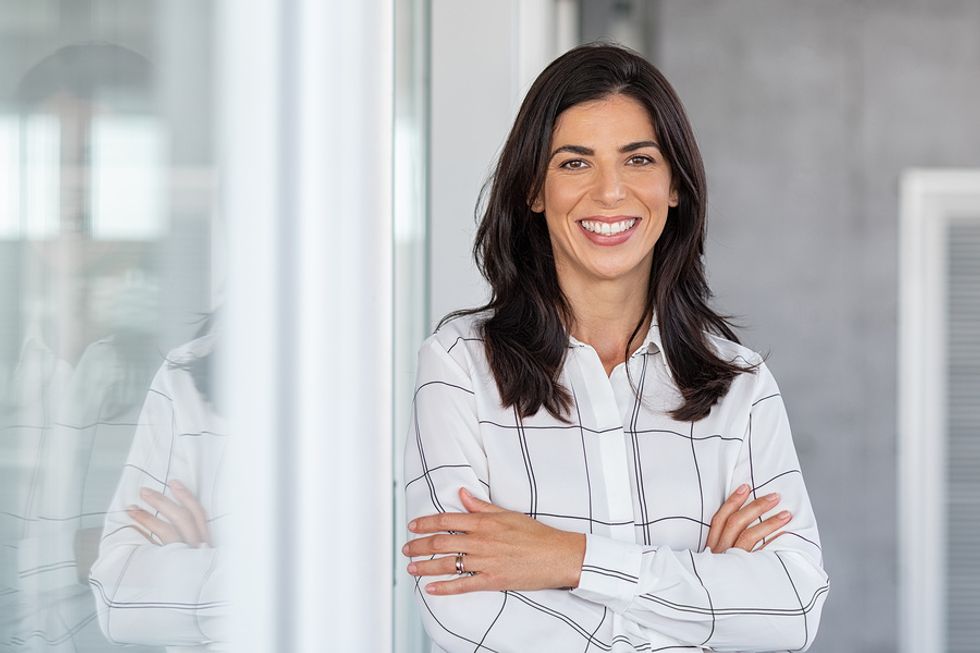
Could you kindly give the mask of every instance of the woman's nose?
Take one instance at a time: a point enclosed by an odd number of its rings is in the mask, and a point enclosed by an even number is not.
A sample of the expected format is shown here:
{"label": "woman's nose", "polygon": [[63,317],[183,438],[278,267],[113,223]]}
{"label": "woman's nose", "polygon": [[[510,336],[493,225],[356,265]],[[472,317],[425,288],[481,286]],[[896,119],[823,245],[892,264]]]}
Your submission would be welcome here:
{"label": "woman's nose", "polygon": [[620,174],[618,170],[614,168],[602,168],[600,167],[597,174],[593,191],[594,199],[597,201],[607,205],[614,205],[620,201],[625,197],[625,188]]}

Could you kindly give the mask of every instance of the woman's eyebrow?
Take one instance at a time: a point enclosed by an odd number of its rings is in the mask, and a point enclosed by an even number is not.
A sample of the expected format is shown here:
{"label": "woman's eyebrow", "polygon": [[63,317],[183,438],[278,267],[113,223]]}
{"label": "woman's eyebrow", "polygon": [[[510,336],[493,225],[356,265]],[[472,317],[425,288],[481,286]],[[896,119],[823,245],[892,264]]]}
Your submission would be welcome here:
{"label": "woman's eyebrow", "polygon": [[[551,155],[552,159],[557,154],[561,152],[567,152],[587,156],[591,156],[595,154],[594,149],[579,145],[564,145],[555,149]],[[619,153],[625,153],[634,151],[646,147],[653,147],[659,149],[659,144],[651,140],[639,141],[630,143],[619,148]]]}
{"label": "woman's eyebrow", "polygon": [[660,150],[659,145],[656,141],[649,140],[639,141],[631,143],[620,148],[620,153],[625,153],[646,147],[652,147]]}

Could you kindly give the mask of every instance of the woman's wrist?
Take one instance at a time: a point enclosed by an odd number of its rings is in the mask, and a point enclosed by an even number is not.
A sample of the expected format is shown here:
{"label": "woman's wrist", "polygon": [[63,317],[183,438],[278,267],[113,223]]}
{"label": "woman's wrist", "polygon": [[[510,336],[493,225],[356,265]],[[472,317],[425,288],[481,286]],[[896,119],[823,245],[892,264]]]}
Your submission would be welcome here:
{"label": "woman's wrist", "polygon": [[562,567],[566,570],[562,587],[566,589],[573,589],[579,586],[581,570],[584,559],[586,547],[586,535],[579,533],[569,533],[566,533],[567,544],[565,548],[566,552],[567,563]]}

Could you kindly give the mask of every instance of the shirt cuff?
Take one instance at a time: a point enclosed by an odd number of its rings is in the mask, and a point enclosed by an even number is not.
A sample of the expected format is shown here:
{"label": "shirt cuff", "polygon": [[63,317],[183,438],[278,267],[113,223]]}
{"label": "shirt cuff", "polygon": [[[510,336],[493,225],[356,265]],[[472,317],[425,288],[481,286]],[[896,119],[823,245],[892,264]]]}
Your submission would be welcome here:
{"label": "shirt cuff", "polygon": [[644,548],[636,543],[625,542],[593,534],[586,534],[586,548],[578,587],[572,589],[571,593],[581,598],[608,606],[615,612],[624,613],[637,594],[640,573]]}
{"label": "shirt cuff", "polygon": [[212,549],[213,557],[200,590],[198,602],[201,606],[196,614],[197,625],[202,635],[209,644],[215,644],[229,641],[228,625],[230,612],[229,606],[228,583],[229,579],[225,576],[226,566],[220,549]]}

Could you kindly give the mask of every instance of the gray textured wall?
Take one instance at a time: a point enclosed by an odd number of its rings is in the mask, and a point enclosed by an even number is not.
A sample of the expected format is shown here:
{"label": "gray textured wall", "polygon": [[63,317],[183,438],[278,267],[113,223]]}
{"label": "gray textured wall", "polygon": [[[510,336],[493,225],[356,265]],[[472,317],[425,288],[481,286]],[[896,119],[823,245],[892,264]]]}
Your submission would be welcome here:
{"label": "gray textured wall", "polygon": [[686,105],[704,153],[709,181],[709,270],[718,308],[744,317],[744,341],[755,350],[771,350],[770,364],[785,397],[802,465],[820,524],[832,589],[813,652],[892,652],[897,650],[896,435],[897,409],[897,297],[899,173],[907,167],[980,166],[980,3],[971,0],[790,2],[777,0],[663,0],[653,12],[649,55],[676,87]]}

